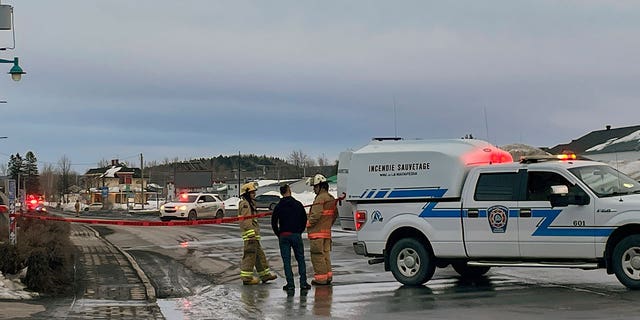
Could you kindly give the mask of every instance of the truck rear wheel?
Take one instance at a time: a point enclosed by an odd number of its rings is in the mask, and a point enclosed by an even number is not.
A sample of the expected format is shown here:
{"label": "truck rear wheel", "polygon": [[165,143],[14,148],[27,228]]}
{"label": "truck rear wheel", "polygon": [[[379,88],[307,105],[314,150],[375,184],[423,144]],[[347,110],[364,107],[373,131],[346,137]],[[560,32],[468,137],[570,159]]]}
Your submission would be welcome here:
{"label": "truck rear wheel", "polygon": [[469,266],[466,261],[462,262],[455,262],[451,264],[453,268],[458,274],[464,278],[476,278],[482,276],[487,273],[491,268],[487,266]]}
{"label": "truck rear wheel", "polygon": [[630,235],[625,238],[615,246],[612,257],[612,264],[615,275],[621,283],[630,289],[635,290],[640,289],[640,235]]}
{"label": "truck rear wheel", "polygon": [[431,279],[435,271],[435,261],[431,250],[414,238],[404,238],[394,244],[390,252],[390,268],[396,280],[403,284],[416,286],[421,285]]}

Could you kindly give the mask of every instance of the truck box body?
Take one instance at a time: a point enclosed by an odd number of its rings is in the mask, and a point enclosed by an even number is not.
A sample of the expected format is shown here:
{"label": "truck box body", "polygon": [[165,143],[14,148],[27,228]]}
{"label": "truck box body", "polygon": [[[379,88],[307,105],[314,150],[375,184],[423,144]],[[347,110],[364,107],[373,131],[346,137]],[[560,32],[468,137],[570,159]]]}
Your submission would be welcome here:
{"label": "truck box body", "polygon": [[501,162],[511,162],[512,158],[508,153],[484,141],[467,139],[457,139],[455,140],[421,140],[373,141],[364,147],[352,153],[349,165],[346,199],[349,201],[415,199],[430,197],[445,198],[459,198],[465,177],[470,167],[477,165],[482,165]]}

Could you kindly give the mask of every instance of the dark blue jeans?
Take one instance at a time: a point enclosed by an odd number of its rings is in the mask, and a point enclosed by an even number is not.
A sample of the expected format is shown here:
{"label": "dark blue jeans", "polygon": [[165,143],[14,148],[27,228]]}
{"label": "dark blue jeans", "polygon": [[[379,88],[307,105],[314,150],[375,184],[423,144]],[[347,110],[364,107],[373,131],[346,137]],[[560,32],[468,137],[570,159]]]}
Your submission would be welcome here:
{"label": "dark blue jeans", "polygon": [[291,250],[292,248],[297,262],[301,285],[305,284],[307,283],[306,270],[306,265],[304,255],[304,247],[300,233],[294,233],[289,235],[279,237],[279,243],[281,255],[283,261],[286,280],[288,285],[294,285],[293,274],[291,264]]}

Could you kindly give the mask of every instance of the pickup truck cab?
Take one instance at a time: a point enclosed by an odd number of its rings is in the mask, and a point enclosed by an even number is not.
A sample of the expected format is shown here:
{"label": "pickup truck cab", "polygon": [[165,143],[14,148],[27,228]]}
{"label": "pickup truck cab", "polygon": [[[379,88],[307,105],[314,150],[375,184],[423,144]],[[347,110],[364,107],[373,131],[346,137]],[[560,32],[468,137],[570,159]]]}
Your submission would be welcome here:
{"label": "pickup truck cab", "polygon": [[[640,184],[606,164],[577,159],[573,156],[527,158],[519,162],[512,162],[494,146],[478,140],[422,141],[376,141],[350,155],[346,200],[353,209],[355,227],[358,231],[358,241],[353,244],[357,254],[375,258],[369,262],[383,262],[399,282],[409,285],[421,285],[431,278],[436,268],[451,265],[460,275],[468,277],[483,275],[492,267],[514,266],[531,267],[564,267],[586,269],[605,268],[608,273],[614,273],[621,283],[631,289],[640,289]],[[356,169],[374,160],[367,170]]]}

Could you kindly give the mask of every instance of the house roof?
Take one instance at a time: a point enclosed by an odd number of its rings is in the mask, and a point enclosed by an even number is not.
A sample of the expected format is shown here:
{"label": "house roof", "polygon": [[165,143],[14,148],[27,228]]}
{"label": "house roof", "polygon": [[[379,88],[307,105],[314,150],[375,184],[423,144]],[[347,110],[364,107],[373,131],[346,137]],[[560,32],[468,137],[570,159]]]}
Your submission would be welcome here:
{"label": "house roof", "polygon": [[90,177],[90,175],[109,178],[114,178],[120,175],[132,175],[133,178],[141,178],[141,170],[138,168],[129,168],[122,164],[117,164],[119,165],[114,165],[101,168],[96,168],[90,169],[84,174]]}
{"label": "house roof", "polygon": [[602,130],[593,131],[585,135],[566,144],[560,144],[548,150],[553,154],[558,154],[568,150],[578,154],[594,154],[618,152],[633,151],[640,151],[640,125],[637,126],[633,126],[617,128],[610,128]]}

